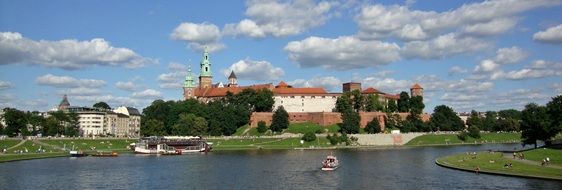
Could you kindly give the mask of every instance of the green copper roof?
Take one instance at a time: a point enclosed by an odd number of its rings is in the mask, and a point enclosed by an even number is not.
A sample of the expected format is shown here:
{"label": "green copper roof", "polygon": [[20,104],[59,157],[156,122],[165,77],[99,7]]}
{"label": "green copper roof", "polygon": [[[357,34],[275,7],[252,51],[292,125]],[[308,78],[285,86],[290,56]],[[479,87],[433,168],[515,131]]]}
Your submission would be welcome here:
{"label": "green copper roof", "polygon": [[189,66],[188,69],[185,79],[184,86],[186,88],[195,88],[194,80],[193,79],[192,75],[191,66]]}
{"label": "green copper roof", "polygon": [[205,48],[205,53],[204,51],[203,57],[200,64],[201,66],[201,71],[200,76],[207,76],[212,77],[211,66],[211,64],[209,60],[209,55],[208,50],[209,49]]}

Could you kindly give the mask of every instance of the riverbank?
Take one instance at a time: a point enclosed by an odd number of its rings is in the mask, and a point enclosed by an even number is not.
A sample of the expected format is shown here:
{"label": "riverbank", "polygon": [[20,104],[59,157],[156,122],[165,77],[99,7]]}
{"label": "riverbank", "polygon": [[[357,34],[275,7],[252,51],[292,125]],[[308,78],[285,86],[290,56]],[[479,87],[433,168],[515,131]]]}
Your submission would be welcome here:
{"label": "riverbank", "polygon": [[490,143],[494,144],[507,143],[521,143],[521,133],[508,132],[510,133],[481,133],[481,139],[476,139],[469,137],[464,141],[462,141],[458,138],[457,134],[448,133],[440,134],[428,134],[417,137],[406,143],[405,145],[410,146],[427,146],[450,145],[455,145],[478,144],[486,144]]}
{"label": "riverbank", "polygon": [[512,159],[500,152],[477,152],[473,153],[467,152],[469,153],[462,153],[436,158],[435,163],[440,166],[448,168],[471,172],[475,173],[479,173],[511,176],[531,178],[535,178],[557,180],[562,180],[562,167],[555,165],[550,165],[542,166],[537,162],[526,160]]}
{"label": "riverbank", "polygon": [[93,139],[88,139],[80,138],[76,139],[72,138],[62,138],[54,139],[43,138],[41,139],[29,139],[25,140],[17,139],[12,139],[0,140],[0,150],[6,149],[6,153],[0,153],[0,162],[7,162],[23,160],[38,159],[69,156],[69,150],[78,150],[83,151],[88,154],[94,154],[99,151],[102,152],[132,152],[128,147],[129,144],[138,141],[135,139],[117,139],[113,138]]}

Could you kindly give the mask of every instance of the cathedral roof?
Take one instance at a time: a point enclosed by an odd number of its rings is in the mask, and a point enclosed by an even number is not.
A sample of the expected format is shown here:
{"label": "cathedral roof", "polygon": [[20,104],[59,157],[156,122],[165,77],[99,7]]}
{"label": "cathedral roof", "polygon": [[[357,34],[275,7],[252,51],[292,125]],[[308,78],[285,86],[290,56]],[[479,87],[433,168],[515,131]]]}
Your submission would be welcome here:
{"label": "cathedral roof", "polygon": [[291,88],[291,86],[290,86],[283,81],[279,82],[275,87],[278,88]]}
{"label": "cathedral roof", "polygon": [[374,88],[370,87],[362,91],[363,94],[381,94],[382,92]]}
{"label": "cathedral roof", "polygon": [[67,95],[65,95],[64,94],[63,99],[59,105],[60,106],[68,106],[66,107],[70,106],[70,104],[67,98]]}

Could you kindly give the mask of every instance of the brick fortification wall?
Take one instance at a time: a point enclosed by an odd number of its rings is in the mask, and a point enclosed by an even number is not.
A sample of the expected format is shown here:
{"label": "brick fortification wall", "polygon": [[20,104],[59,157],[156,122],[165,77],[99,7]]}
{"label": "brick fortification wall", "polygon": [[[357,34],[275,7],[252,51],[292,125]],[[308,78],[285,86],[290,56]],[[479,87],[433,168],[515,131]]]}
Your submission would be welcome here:
{"label": "brick fortification wall", "polygon": [[[296,123],[311,122],[322,126],[326,126],[343,122],[342,121],[340,112],[290,112],[289,115],[289,123]],[[360,118],[360,128],[365,128],[366,124],[374,119],[372,118],[378,117],[379,123],[380,121],[381,130],[385,130],[385,123],[386,113],[382,112],[359,112]],[[271,124],[273,113],[267,112],[253,112],[250,119],[250,127],[257,127],[258,121],[265,121],[268,126]],[[422,121],[427,122],[430,118],[430,114],[425,113],[421,115]],[[398,113],[402,120],[405,120],[410,113]]]}

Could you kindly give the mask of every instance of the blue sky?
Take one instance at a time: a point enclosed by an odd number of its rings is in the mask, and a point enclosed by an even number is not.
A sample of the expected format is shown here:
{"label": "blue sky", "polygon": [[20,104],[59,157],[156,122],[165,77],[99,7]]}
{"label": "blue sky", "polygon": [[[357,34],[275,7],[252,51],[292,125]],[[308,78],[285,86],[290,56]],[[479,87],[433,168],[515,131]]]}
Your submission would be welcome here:
{"label": "blue sky", "polygon": [[63,94],[67,94],[72,105],[89,106],[99,101],[106,101],[113,107],[122,105],[143,108],[156,99],[177,100],[182,98],[182,86],[188,64],[197,76],[203,47],[210,48],[214,82],[227,82],[226,76],[231,70],[235,71],[242,85],[258,83],[277,83],[282,80],[296,86],[323,87],[332,92],[341,92],[341,83],[352,81],[390,93],[409,91],[409,87],[416,82],[425,88],[426,111],[430,113],[436,105],[446,104],[458,111],[481,111],[511,108],[520,109],[528,102],[543,104],[562,92],[562,4],[560,0],[513,1],[509,0],[489,1],[324,1],[299,0],[295,1],[208,1],[201,2],[183,1],[120,1],[109,3],[102,1],[8,1],[0,0],[0,107],[15,107],[19,109],[46,111],[58,104]]}

